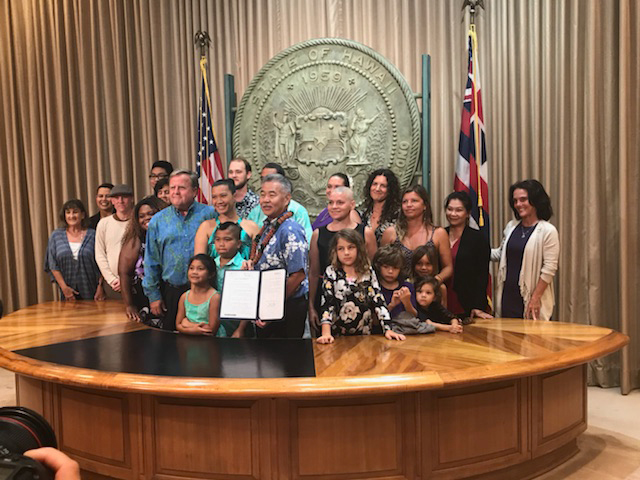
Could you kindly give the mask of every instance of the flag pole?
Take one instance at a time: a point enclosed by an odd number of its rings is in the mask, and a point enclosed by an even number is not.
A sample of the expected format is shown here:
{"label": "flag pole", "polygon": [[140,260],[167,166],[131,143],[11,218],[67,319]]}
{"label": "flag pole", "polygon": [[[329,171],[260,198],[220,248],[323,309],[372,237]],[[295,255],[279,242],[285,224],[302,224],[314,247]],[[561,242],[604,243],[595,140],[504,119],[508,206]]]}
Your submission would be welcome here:
{"label": "flag pole", "polygon": [[477,38],[475,20],[476,8],[480,8],[484,9],[484,0],[464,0],[462,10],[469,6],[470,20],[469,36],[471,37],[472,48],[473,72],[473,87],[474,123],[475,157],[478,189],[477,193],[478,197],[477,201],[479,218],[477,223],[480,227],[484,226],[483,208],[484,204],[482,195],[481,178],[482,156],[482,147],[480,139],[479,117],[477,97],[477,89],[478,85],[476,76],[478,68],[477,47]]}

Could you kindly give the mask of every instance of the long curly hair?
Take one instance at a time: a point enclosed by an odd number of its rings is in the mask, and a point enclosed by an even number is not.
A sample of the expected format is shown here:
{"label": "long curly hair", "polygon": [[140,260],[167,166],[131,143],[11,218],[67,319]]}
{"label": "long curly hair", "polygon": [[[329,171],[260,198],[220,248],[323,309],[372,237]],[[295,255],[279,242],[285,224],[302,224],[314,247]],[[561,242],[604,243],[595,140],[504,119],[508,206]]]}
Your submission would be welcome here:
{"label": "long curly hair", "polygon": [[[402,195],[402,198],[409,193],[415,193],[421,198],[425,206],[425,208],[422,221],[425,228],[432,226],[432,211],[429,197],[425,188],[421,185],[413,185],[405,190]],[[396,233],[399,240],[402,241],[407,231],[408,225],[407,219],[401,208],[396,224]]]}
{"label": "long curly hair", "polygon": [[400,206],[400,187],[399,182],[395,174],[388,168],[374,170],[369,176],[363,190],[364,204],[364,209],[363,216],[366,217],[370,216],[373,210],[373,200],[370,193],[371,187],[375,178],[379,176],[384,176],[387,181],[387,195],[379,223],[392,222],[396,219]]}
{"label": "long curly hair", "polygon": [[337,251],[337,245],[339,240],[342,239],[356,246],[357,254],[354,266],[356,273],[360,276],[366,275],[370,270],[371,265],[366,251],[364,239],[363,239],[362,235],[353,229],[343,229],[337,232],[336,232],[331,241],[329,254],[330,262],[335,270],[342,268],[342,265],[338,258]]}
{"label": "long curly hair", "polygon": [[154,211],[154,214],[168,206],[167,203],[154,195],[152,195],[144,198],[137,203],[134,208],[133,213],[129,221],[122,239],[122,245],[126,244],[134,238],[138,238],[143,244],[146,239],[146,231],[141,226],[138,220],[139,212],[142,206],[147,205]]}

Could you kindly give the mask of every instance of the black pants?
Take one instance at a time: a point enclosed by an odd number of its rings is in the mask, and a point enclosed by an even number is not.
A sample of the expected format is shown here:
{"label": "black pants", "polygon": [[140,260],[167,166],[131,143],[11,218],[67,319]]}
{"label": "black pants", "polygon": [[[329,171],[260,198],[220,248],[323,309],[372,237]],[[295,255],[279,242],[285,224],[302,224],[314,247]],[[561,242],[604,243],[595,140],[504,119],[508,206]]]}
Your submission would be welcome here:
{"label": "black pants", "polygon": [[178,305],[181,295],[191,288],[189,284],[186,284],[178,287],[168,283],[163,283],[161,287],[162,298],[167,309],[162,320],[162,326],[163,330],[176,331],[176,320]]}
{"label": "black pants", "polygon": [[283,321],[273,322],[269,322],[264,328],[256,327],[257,335],[258,338],[302,338],[305,328],[305,323],[308,307],[308,302],[306,296],[295,298],[290,298],[285,301],[285,313]]}

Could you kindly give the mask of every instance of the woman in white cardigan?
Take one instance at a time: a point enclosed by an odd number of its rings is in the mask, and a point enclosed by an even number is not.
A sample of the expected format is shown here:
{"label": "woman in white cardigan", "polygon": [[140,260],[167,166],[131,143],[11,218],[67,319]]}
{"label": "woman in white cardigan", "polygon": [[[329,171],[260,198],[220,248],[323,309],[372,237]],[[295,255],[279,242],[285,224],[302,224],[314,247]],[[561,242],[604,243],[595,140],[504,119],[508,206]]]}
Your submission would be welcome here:
{"label": "woman in white cardigan", "polygon": [[557,229],[548,221],[553,214],[550,199],[543,186],[536,180],[524,180],[511,186],[509,192],[509,200],[516,219],[509,222],[504,230],[504,236],[500,247],[491,251],[491,261],[500,261],[497,280],[496,297],[496,313],[497,317],[524,318],[550,320],[555,305],[553,279],[557,270],[560,247]]}

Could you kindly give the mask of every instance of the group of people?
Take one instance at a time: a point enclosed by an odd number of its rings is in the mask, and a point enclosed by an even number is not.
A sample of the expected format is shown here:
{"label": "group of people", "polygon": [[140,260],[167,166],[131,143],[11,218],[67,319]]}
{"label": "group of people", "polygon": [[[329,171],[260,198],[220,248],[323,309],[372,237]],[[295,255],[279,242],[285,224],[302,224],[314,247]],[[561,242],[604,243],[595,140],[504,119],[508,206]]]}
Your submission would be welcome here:
{"label": "group of people", "polygon": [[[538,180],[517,181],[509,190],[509,204],[516,218],[506,226],[501,246],[492,250],[484,234],[470,226],[471,200],[465,192],[453,192],[443,201],[448,227],[434,226],[428,192],[419,184],[401,191],[395,174],[387,168],[371,172],[364,188],[363,209],[358,213],[348,175],[336,172],[328,180],[326,194],[328,204],[312,224],[305,208],[291,198],[292,186],[280,164],[267,163],[261,171],[260,193],[248,189],[252,168],[244,158],[230,161],[227,179],[214,182],[210,206],[196,202],[198,178],[192,171],[174,170],[168,162],[155,162],[149,177],[154,194],[133,205],[133,191],[126,185],[101,184],[96,195],[95,231],[89,225],[86,210],[78,199],[64,203],[60,217],[64,226],[51,234],[44,267],[59,285],[62,299],[100,299],[121,294],[130,319],[182,333],[238,337],[303,337],[308,317],[309,327],[320,343],[332,343],[335,336],[381,333],[388,339],[403,340],[407,334],[429,333],[438,330],[460,333],[465,318],[498,316],[550,320],[554,305],[553,278],[557,269],[559,242],[556,229],[548,221],[552,214],[550,199]],[[227,270],[284,268],[287,272],[284,320],[276,322],[219,320],[220,293],[224,290],[224,275]],[[488,300],[489,260],[499,261],[493,311]]]}

